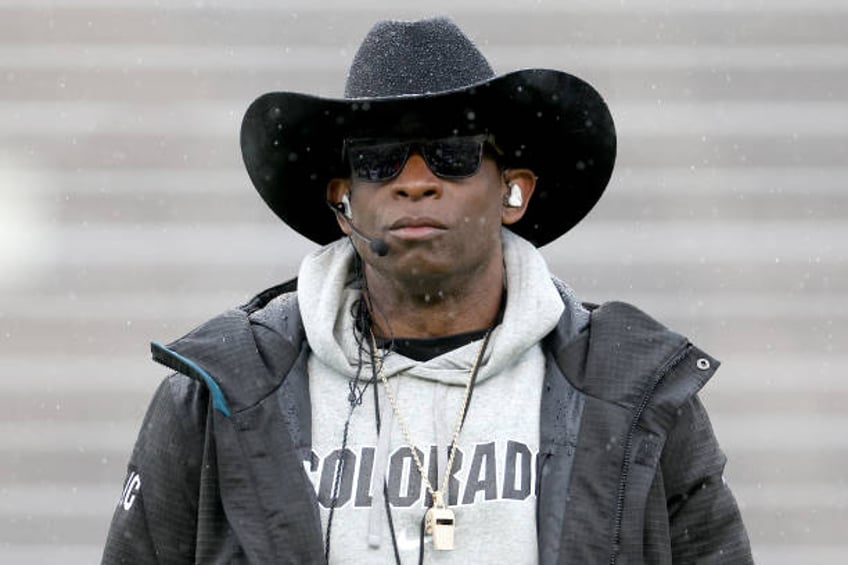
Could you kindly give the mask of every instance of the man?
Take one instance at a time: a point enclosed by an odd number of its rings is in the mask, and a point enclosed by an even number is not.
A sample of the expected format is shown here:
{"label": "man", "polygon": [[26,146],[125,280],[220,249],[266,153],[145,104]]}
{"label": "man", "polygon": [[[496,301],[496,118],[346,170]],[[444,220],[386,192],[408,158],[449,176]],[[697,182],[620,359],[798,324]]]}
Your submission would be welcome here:
{"label": "man", "polygon": [[717,368],[717,361],[629,305],[610,303],[589,311],[563,283],[551,277],[538,249],[578,224],[601,195],[612,171],[616,145],[612,119],[600,95],[583,81],[560,71],[535,69],[496,76],[475,46],[447,19],[380,23],[366,37],[351,66],[344,99],[331,100],[293,93],[270,93],[254,101],[244,119],[241,142],[248,173],[265,202],[292,228],[323,247],[303,260],[298,277],[209,322],[168,346],[153,343],[153,358],[178,372],[160,385],[141,430],[104,553],[104,563],[362,563],[375,562],[588,563],[751,562],[750,549],[736,504],[722,480],[723,458],[696,393]]}

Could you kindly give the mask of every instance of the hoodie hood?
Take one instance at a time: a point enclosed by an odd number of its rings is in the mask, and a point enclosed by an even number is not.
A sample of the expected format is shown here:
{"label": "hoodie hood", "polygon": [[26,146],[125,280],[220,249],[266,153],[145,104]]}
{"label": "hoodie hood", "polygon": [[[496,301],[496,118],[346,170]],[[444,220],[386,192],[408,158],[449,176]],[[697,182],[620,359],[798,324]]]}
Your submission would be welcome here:
{"label": "hoodie hood", "polygon": [[[356,439],[346,445],[354,451],[357,442],[374,450],[370,488],[373,498],[367,520],[349,519],[353,524],[344,543],[355,548],[359,537],[365,537],[370,550],[385,548],[384,492],[392,460],[414,441],[400,436],[415,437],[424,453],[432,453],[436,446],[451,446],[462,398],[482,341],[472,342],[422,363],[395,352],[385,356],[382,373],[390,379],[397,402],[380,401],[379,433],[370,418],[354,417],[355,402],[349,401],[349,381],[354,378],[360,361],[370,364],[370,354],[360,355],[354,333],[353,304],[362,294],[353,275],[354,252],[349,240],[341,239],[304,258],[299,274],[298,297],[304,328],[312,353],[309,361],[310,379],[316,383],[310,392],[313,409],[314,448],[318,454],[332,453],[344,440],[339,434]],[[503,229],[506,299],[501,323],[493,329],[477,378],[473,416],[463,425],[461,443],[468,450],[479,444],[495,446],[498,441],[505,451],[509,442],[523,444],[530,454],[538,452],[539,408],[545,362],[540,343],[559,323],[568,298],[557,290],[541,255],[531,243]],[[519,549],[510,561],[525,562],[535,553],[533,516],[536,506],[529,497],[518,504],[464,507],[462,520],[481,524],[492,518],[500,524],[510,523],[510,535],[525,538],[529,543],[490,546],[493,555]],[[414,537],[419,530],[421,514],[410,507],[395,513],[395,527]],[[447,449],[435,450],[438,455],[426,464],[428,469],[435,465],[437,476],[447,476]],[[503,402],[508,398],[513,408],[508,415],[503,415]]]}
{"label": "hoodie hood", "polygon": [[[532,244],[504,228],[502,233],[506,271],[507,298],[502,322],[493,331],[478,378],[478,383],[499,373],[528,349],[537,345],[557,324],[565,307],[562,296],[553,283],[544,258]],[[357,367],[358,356],[350,308],[361,294],[353,277],[354,249],[345,237],[312,253],[303,260],[299,274],[299,301],[305,331],[313,353],[326,365],[346,377],[354,376]],[[415,377],[463,386],[480,344],[474,342],[423,363],[393,353],[385,358],[384,372],[389,378],[400,373]],[[574,307],[583,308],[574,300]]]}

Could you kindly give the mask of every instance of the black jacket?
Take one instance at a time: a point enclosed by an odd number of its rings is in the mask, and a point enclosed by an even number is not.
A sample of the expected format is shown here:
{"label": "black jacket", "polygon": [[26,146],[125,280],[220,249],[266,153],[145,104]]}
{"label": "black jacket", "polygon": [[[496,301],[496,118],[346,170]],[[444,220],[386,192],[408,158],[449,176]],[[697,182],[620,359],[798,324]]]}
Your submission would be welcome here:
{"label": "black jacket", "polygon": [[[213,319],[167,347],[153,343],[153,358],[178,372],[162,382],[150,405],[129,464],[127,486],[115,511],[102,563],[323,563],[323,544],[316,494],[301,464],[311,449],[311,422],[306,361],[309,354],[295,295],[282,286],[263,293],[247,305]],[[725,461],[697,393],[717,368],[717,361],[631,306],[612,302],[594,310],[588,327],[575,338],[564,339],[566,320],[544,342],[547,361],[541,409],[539,488],[537,518],[540,563],[586,564],[681,563],[752,563],[748,539],[734,498],[721,477]]]}

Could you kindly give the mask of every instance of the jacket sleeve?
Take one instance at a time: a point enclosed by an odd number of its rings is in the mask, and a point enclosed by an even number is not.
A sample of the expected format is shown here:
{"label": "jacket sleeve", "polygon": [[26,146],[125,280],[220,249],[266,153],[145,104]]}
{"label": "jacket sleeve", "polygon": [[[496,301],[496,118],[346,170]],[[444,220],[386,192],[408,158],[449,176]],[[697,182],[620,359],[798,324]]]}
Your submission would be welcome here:
{"label": "jacket sleeve", "polygon": [[178,564],[194,562],[200,468],[203,452],[204,431],[208,402],[206,388],[185,376],[175,374],[164,380],[156,391],[146,414],[128,465],[126,480],[114,512],[102,559],[102,564]]}
{"label": "jacket sleeve", "polygon": [[705,409],[698,398],[694,397],[680,410],[677,422],[667,439],[661,462],[668,507],[670,538],[673,563],[693,563],[742,564],[753,563],[748,537],[737,504],[723,477],[726,458],[719,447]]}

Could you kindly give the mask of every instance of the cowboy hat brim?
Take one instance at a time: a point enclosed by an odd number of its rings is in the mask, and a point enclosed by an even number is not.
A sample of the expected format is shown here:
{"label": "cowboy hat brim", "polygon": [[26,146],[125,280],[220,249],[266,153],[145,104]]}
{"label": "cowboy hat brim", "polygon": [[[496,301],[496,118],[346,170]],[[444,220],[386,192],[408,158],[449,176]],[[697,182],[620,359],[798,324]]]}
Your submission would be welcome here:
{"label": "cowboy hat brim", "polygon": [[529,168],[538,176],[536,191],[523,219],[508,227],[538,247],[553,241],[576,225],[599,200],[611,176],[616,155],[616,137],[612,117],[601,95],[585,81],[564,72],[544,69],[527,69],[506,74],[465,88],[439,93],[381,98],[331,99],[290,92],[271,92],[256,99],[246,111],[241,130],[241,145],[244,162],[254,186],[271,209],[294,230],[316,243],[326,244],[342,236],[334,215],[326,206],[326,186],[332,178],[350,176],[350,169],[342,159],[345,138],[428,138],[489,133],[503,152],[503,166]]}

